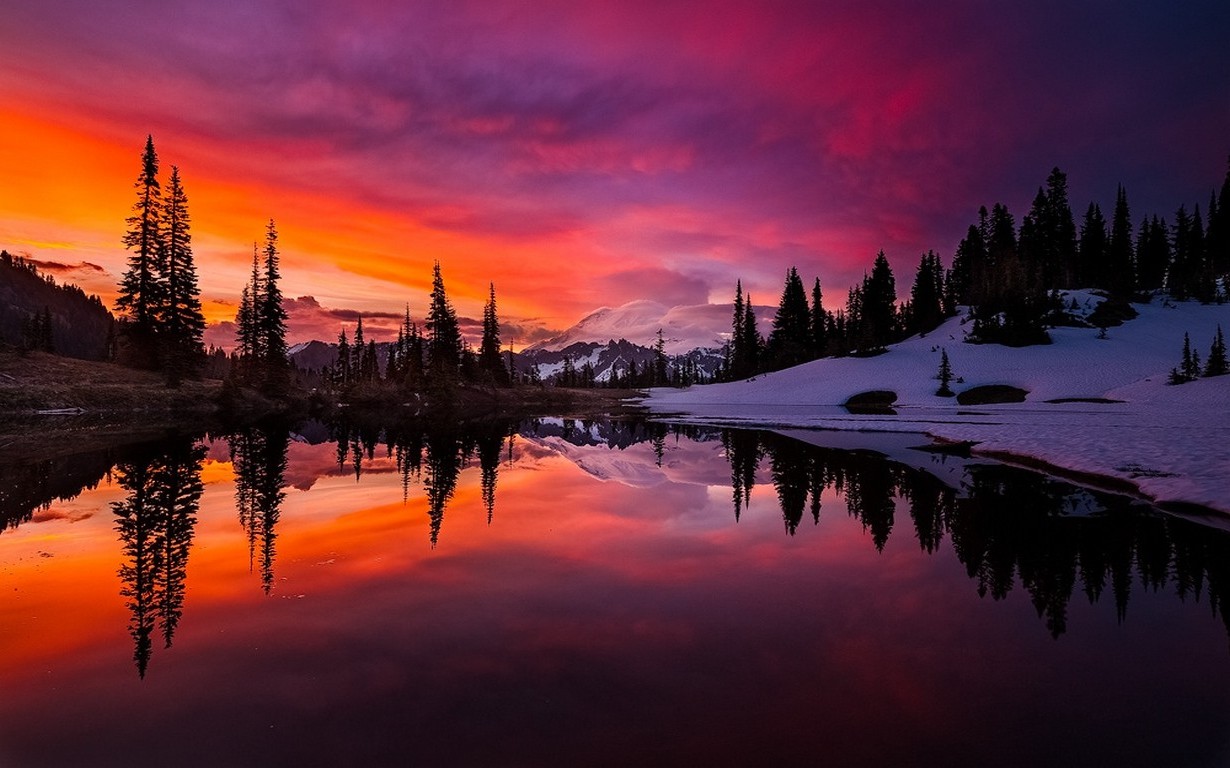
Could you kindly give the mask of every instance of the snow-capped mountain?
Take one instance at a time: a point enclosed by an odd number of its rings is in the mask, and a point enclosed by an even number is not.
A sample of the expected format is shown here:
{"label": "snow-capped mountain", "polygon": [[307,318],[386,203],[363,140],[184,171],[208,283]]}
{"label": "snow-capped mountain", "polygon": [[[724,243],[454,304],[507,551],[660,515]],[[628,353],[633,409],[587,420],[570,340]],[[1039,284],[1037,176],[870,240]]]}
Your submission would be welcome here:
{"label": "snow-capped mountain", "polygon": [[[682,355],[697,349],[720,349],[729,337],[732,323],[732,307],[728,304],[683,305],[670,307],[648,300],[637,300],[615,308],[603,307],[592,312],[577,323],[554,337],[529,346],[526,351],[545,350],[560,351],[575,344],[624,340],[650,349],[656,344],[658,329],[662,329],[665,352],[669,355]],[[757,306],[755,310],[759,324],[766,330],[774,312],[773,307]]]}

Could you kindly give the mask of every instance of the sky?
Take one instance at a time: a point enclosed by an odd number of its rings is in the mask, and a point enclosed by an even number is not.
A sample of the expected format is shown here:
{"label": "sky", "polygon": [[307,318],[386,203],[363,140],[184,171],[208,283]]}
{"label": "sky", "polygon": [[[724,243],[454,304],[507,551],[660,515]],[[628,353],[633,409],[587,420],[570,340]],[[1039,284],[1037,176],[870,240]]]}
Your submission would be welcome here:
{"label": "sky", "polygon": [[787,268],[821,280],[832,309],[884,249],[905,292],[926,249],[948,259],[981,205],[1004,201],[1019,220],[1053,166],[1065,171],[1077,217],[1092,200],[1111,210],[1117,184],[1125,184],[1134,217],[1202,205],[1226,175],[1230,128],[1230,5],[1223,2],[945,3],[624,0],[616,3],[533,1],[380,2],[371,1],[10,0],[0,22],[0,247],[41,260],[52,274],[111,300],[128,257],[121,243],[145,137],[152,134],[165,177],[178,166],[189,198],[194,250],[212,342],[226,343],[253,249],[272,218],[280,234],[284,294],[291,298],[291,340],[334,337],[362,313],[368,337],[386,338],[407,307],[416,319],[425,313],[433,263],[439,260],[450,298],[463,318],[477,318],[494,282],[506,341],[520,346],[571,325],[596,308],[645,298],[668,306],[730,302],[738,278],[760,303],[776,304]]}

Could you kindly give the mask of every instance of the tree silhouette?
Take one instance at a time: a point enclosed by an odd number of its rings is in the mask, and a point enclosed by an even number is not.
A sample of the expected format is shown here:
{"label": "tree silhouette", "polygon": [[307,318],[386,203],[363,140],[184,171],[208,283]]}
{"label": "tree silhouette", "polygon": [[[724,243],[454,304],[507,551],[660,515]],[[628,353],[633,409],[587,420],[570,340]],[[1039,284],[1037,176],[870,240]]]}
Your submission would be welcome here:
{"label": "tree silhouette", "polygon": [[164,288],[160,266],[160,243],[159,222],[162,216],[161,186],[158,178],[158,158],[151,135],[147,139],[141,159],[141,170],[134,185],[137,195],[123,240],[125,246],[130,252],[127,269],[120,282],[116,306],[124,316],[121,332],[129,346],[129,361],[144,367],[157,367],[156,353],[158,310],[164,299]]}
{"label": "tree silhouette", "polygon": [[261,586],[264,592],[270,595],[274,582],[274,568],[276,557],[276,527],[280,517],[280,506],[285,497],[284,477],[287,466],[287,453],[290,439],[289,430],[285,425],[269,425],[261,427],[252,427],[232,435],[228,439],[236,485],[236,504],[240,524],[249,540],[249,569],[259,566]]}
{"label": "tree silhouette", "polygon": [[203,334],[205,322],[199,297],[199,289],[191,246],[190,221],[187,205],[188,200],[180,179],[178,167],[172,166],[166,198],[161,209],[159,259],[164,279],[164,300],[158,313],[162,360],[169,386],[178,386],[182,378],[196,374],[204,358]]}
{"label": "tree silhouette", "polygon": [[128,492],[126,498],[112,504],[124,557],[119,573],[122,584],[121,593],[130,612],[129,632],[134,642],[134,660],[140,676],[144,677],[152,651],[152,633],[160,625],[165,646],[170,647],[182,612],[187,562],[203,487],[199,474],[205,451],[190,438],[178,438],[161,450],[147,448],[117,467],[120,487]]}

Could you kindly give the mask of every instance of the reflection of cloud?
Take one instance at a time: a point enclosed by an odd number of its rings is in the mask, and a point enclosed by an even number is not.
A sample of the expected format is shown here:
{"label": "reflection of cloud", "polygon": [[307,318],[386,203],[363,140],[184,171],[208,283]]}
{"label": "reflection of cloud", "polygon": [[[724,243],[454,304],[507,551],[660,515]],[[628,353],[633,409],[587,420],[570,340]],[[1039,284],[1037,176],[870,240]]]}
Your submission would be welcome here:
{"label": "reflection of cloud", "polygon": [[40,523],[54,521],[66,521],[72,523],[79,522],[93,517],[95,510],[87,509],[64,509],[53,507],[36,511],[31,517],[31,522]]}

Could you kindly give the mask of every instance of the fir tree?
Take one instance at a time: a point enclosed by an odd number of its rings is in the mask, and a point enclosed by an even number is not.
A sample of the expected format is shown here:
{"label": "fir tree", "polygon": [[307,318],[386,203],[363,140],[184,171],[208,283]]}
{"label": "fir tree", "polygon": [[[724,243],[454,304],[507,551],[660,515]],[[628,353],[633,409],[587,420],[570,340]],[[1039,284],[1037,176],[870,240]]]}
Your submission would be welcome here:
{"label": "fir tree", "polygon": [[337,360],[335,368],[335,384],[340,388],[345,388],[351,381],[351,353],[349,341],[344,327],[339,333]]}
{"label": "fir tree", "polygon": [[726,366],[728,378],[734,380],[745,378],[750,375],[747,360],[747,351],[744,347],[745,340],[744,325],[746,318],[742,288],[740,279],[736,284],[736,295],[734,300],[732,322],[732,331],[729,346],[730,354]]}
{"label": "fir tree", "polygon": [[350,380],[356,383],[360,383],[365,380],[364,371],[364,354],[366,347],[366,342],[363,330],[362,315],[358,316],[353,339],[353,351],[351,357],[351,366],[349,374]]}
{"label": "fir tree", "polygon": [[507,386],[510,382],[509,374],[505,366],[501,352],[501,344],[494,283],[489,283],[489,298],[484,307],[482,336],[480,344],[478,367],[496,386]]}
{"label": "fir tree", "polygon": [[813,346],[810,331],[812,318],[803,284],[795,268],[791,267],[787,273],[782,294],[766,347],[766,369],[776,370],[800,364],[810,359]]}
{"label": "fir tree", "polygon": [[264,388],[272,394],[283,394],[289,386],[289,364],[285,337],[287,316],[279,284],[280,276],[279,267],[278,236],[274,220],[270,219],[267,229],[261,290],[254,300],[256,326],[261,348],[264,373]]}
{"label": "fir tree", "polygon": [[938,255],[930,251],[921,257],[913,285],[911,289],[909,328],[909,332],[927,333],[941,324],[944,318],[943,295],[943,271]]}
{"label": "fir tree", "polygon": [[822,304],[822,292],[820,280],[817,276],[812,289],[811,306],[811,321],[812,359],[823,357],[826,353],[828,340],[828,318]]}
{"label": "fir tree", "polygon": [[127,220],[128,229],[123,239],[124,245],[130,252],[127,269],[120,282],[116,308],[126,317],[122,333],[134,347],[135,362],[140,365],[153,367],[157,364],[155,348],[159,307],[163,301],[164,290],[162,273],[159,267],[159,246],[160,240],[158,224],[161,217],[161,187],[158,178],[158,158],[150,135],[147,140],[141,160],[141,171],[134,185],[137,195],[132,214]]}
{"label": "fir tree", "polygon": [[1080,269],[1077,279],[1077,285],[1084,287],[1095,287],[1106,288],[1110,283],[1110,269],[1107,263],[1107,249],[1108,245],[1107,224],[1099,206],[1091,201],[1082,221],[1078,249],[1080,256]]}
{"label": "fir tree", "polygon": [[936,392],[936,396],[949,397],[955,396],[949,385],[953,378],[953,374],[948,356],[945,349],[941,348],[941,360],[938,375],[940,386]]}
{"label": "fir tree", "polygon": [[454,310],[447,297],[441,273],[439,261],[433,266],[433,283],[426,322],[427,336],[427,360],[430,379],[437,385],[447,385],[458,377],[461,362],[462,342],[458,321]]}
{"label": "fir tree", "polygon": [[653,380],[652,384],[656,386],[663,386],[668,383],[667,374],[667,361],[665,353],[665,343],[663,334],[663,330],[659,328],[656,335],[656,340],[653,349],[654,354],[653,365]]}
{"label": "fir tree", "polygon": [[160,261],[164,276],[164,300],[159,312],[163,366],[167,374],[168,385],[177,387],[182,377],[195,375],[203,361],[204,351],[203,337],[205,322],[199,297],[199,289],[191,245],[190,222],[187,205],[188,201],[176,166],[172,166],[167,195],[161,211],[160,224]]}
{"label": "fir tree", "polygon": [[1117,192],[1107,252],[1107,281],[1105,285],[1114,297],[1125,298],[1132,294],[1137,288],[1136,267],[1133,261],[1133,248],[1129,208],[1124,187],[1119,184]]}
{"label": "fir tree", "polygon": [[1222,329],[1218,324],[1216,335],[1214,339],[1204,368],[1203,375],[1209,377],[1225,375],[1229,372],[1226,346]]}

